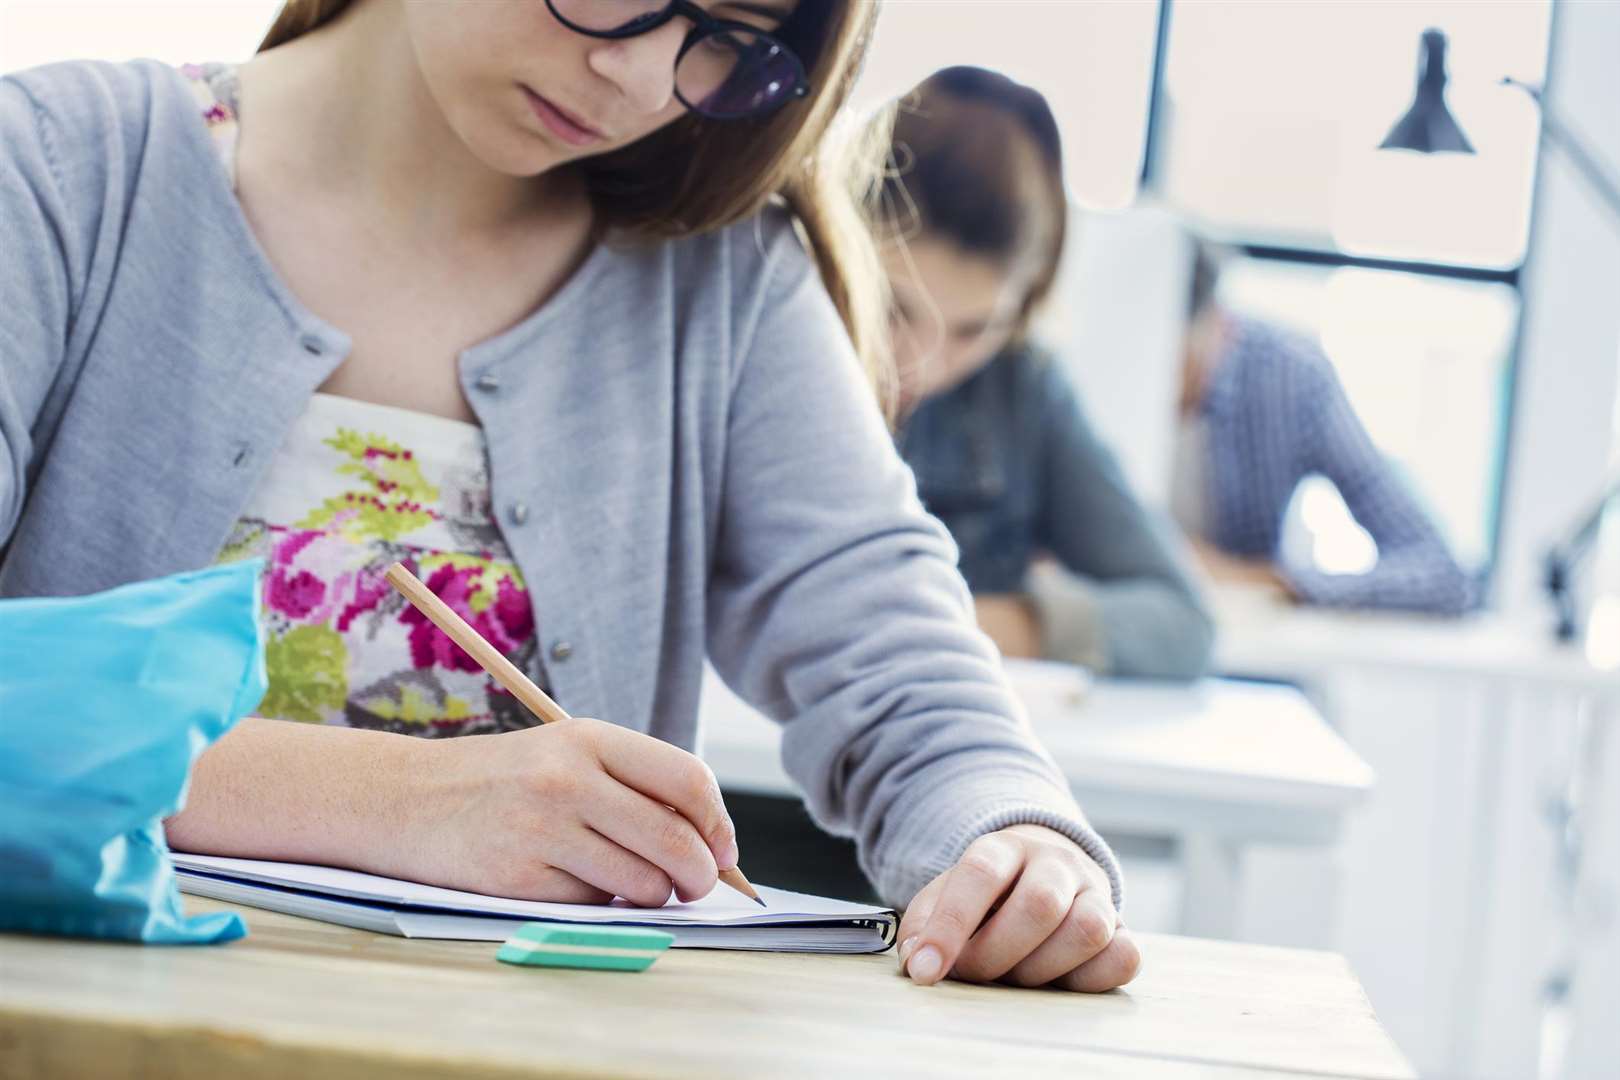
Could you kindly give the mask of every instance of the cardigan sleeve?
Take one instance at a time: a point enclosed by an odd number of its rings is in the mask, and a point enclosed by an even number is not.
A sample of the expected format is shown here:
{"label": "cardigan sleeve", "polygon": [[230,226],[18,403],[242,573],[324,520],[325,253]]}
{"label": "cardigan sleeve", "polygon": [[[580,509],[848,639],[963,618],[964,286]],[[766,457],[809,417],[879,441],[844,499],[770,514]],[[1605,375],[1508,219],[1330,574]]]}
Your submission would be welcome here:
{"label": "cardigan sleeve", "polygon": [[1115,857],[1082,815],[1056,766],[1035,740],[990,642],[975,626],[967,587],[955,568],[957,550],[943,526],[922,510],[911,474],[893,446],[840,323],[807,255],[785,227],[766,243],[767,282],[736,357],[727,436],[722,517],[708,597],[708,652],[717,671],[743,698],[784,726],[783,761],[822,827],[856,838],[863,867],[887,900],[902,906],[928,881],[951,866],[975,837],[1015,823],[1039,823],[1068,835],[1108,872],[1117,904],[1122,887]]}

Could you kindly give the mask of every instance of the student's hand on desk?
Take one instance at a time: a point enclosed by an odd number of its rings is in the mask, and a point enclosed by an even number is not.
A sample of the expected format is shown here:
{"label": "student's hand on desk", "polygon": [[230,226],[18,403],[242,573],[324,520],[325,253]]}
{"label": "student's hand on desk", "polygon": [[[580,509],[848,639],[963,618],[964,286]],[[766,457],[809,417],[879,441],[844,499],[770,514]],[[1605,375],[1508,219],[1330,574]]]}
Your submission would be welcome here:
{"label": "student's hand on desk", "polygon": [[415,827],[395,831],[402,848],[394,861],[406,863],[417,880],[512,898],[602,904],[616,895],[646,907],[665,904],[672,888],[681,900],[699,899],[715,887],[719,870],[737,866],[735,832],[711,770],[694,755],[650,736],[591,719],[576,718],[514,732],[422,743],[428,755]]}
{"label": "student's hand on desk", "polygon": [[1051,985],[1081,992],[1103,992],[1131,981],[1140,967],[1140,954],[1131,934],[1121,924],[1111,900],[1111,887],[1105,872],[1068,837],[1038,825],[1017,825],[975,839],[956,865],[920,890],[904,913],[898,934],[902,970],[920,984],[932,984],[946,975],[969,982],[1001,982],[1027,987]]}
{"label": "student's hand on desk", "polygon": [[1015,594],[979,594],[974,597],[975,612],[979,627],[988,635],[1005,657],[1038,658],[1042,653],[1040,628],[1034,605],[1027,596]]}
{"label": "student's hand on desk", "polygon": [[1244,586],[1275,594],[1282,599],[1291,600],[1295,598],[1291,587],[1270,560],[1245,558],[1231,555],[1202,539],[1195,538],[1190,541],[1194,551],[1206,574],[1217,583]]}

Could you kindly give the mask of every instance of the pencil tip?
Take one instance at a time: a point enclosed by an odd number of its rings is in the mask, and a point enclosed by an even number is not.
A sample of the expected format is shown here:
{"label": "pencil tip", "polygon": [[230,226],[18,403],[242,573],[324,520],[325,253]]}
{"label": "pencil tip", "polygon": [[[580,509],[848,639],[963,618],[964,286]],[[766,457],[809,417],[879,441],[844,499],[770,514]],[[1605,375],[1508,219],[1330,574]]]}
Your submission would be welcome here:
{"label": "pencil tip", "polygon": [[755,895],[754,899],[757,904],[762,907],[767,907],[766,902],[761,898]]}

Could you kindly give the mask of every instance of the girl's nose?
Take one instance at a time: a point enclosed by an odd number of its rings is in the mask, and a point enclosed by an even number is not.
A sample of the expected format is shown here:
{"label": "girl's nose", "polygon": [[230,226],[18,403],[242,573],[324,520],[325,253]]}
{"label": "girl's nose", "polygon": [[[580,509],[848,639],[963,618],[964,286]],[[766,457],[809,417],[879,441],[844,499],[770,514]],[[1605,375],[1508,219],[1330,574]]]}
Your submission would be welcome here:
{"label": "girl's nose", "polygon": [[616,85],[632,107],[643,115],[658,113],[668,106],[674,95],[674,72],[676,60],[690,28],[683,19],[673,19],[668,23],[651,32],[620,40],[602,42],[589,53],[588,62],[593,71]]}

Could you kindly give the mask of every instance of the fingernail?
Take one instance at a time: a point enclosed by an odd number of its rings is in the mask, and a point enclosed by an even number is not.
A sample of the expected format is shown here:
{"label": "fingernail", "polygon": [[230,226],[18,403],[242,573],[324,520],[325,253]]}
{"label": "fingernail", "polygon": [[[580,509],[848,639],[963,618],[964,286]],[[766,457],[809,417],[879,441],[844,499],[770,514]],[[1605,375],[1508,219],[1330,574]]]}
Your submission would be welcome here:
{"label": "fingernail", "polygon": [[916,984],[925,985],[935,980],[939,976],[942,964],[942,958],[938,950],[933,945],[925,945],[912,956],[907,965],[907,971]]}
{"label": "fingernail", "polygon": [[733,840],[725,847],[717,860],[719,870],[724,871],[736,868],[740,858],[740,854],[737,843]]}
{"label": "fingernail", "polygon": [[916,935],[911,935],[901,942],[898,951],[898,957],[900,966],[903,972],[906,967],[906,963],[913,948],[915,947],[917,939]]}

